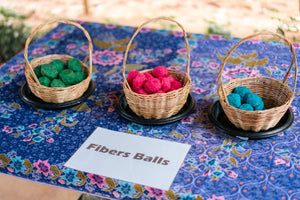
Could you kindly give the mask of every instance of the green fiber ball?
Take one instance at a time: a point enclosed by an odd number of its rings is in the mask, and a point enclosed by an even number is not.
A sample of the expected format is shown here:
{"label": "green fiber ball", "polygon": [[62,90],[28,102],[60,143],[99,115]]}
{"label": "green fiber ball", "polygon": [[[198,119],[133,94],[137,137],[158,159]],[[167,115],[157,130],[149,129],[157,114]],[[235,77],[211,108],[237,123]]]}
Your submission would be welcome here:
{"label": "green fiber ball", "polygon": [[240,95],[242,99],[244,99],[242,98],[246,95],[244,94],[251,93],[250,89],[246,87],[242,86],[238,86],[240,87],[236,87],[233,92]]}
{"label": "green fiber ball", "polygon": [[241,99],[240,95],[239,95],[235,93],[232,93],[228,95],[227,98],[230,105],[237,108],[240,107],[241,103]]}
{"label": "green fiber ball", "polygon": [[75,82],[76,84],[79,83],[85,79],[86,77],[85,73],[80,71],[81,72],[75,72]]}
{"label": "green fiber ball", "polygon": [[40,84],[44,86],[49,87],[50,83],[51,82],[49,78],[45,76],[43,76],[38,79]]}
{"label": "green fiber ball", "polygon": [[259,107],[263,102],[261,98],[261,96],[260,98],[257,94],[253,93],[248,93],[244,96],[243,101],[248,104],[249,104],[254,108]]}
{"label": "green fiber ball", "polygon": [[38,65],[38,66],[34,68],[34,72],[37,77],[37,78],[41,77],[41,65]]}
{"label": "green fiber ball", "polygon": [[70,69],[66,69],[62,71],[59,74],[60,79],[62,80],[64,84],[69,85],[71,85],[75,84],[75,73]]}
{"label": "green fiber ball", "polygon": [[50,86],[53,87],[66,87],[66,85],[59,79],[53,79],[51,82]]}
{"label": "green fiber ball", "polygon": [[51,80],[55,79],[57,77],[58,73],[58,72],[55,66],[51,64],[43,64],[41,68],[41,73],[42,75],[47,77]]}
{"label": "green fiber ball", "polygon": [[252,106],[249,104],[242,104],[239,108],[239,109],[247,111],[253,111],[254,110]]}
{"label": "green fiber ball", "polygon": [[75,58],[73,58],[69,60],[68,63],[68,68],[74,71],[75,72],[80,72],[81,70],[81,64],[79,60]]}
{"label": "green fiber ball", "polygon": [[56,59],[52,61],[52,65],[54,65],[59,73],[60,72],[65,68],[65,63],[62,61],[58,59]]}

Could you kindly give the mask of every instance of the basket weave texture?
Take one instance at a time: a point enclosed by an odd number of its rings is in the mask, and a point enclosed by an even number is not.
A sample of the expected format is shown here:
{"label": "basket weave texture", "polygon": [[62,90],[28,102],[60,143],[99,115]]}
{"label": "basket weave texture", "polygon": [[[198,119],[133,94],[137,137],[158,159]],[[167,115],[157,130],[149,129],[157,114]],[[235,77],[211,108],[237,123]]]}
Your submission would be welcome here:
{"label": "basket weave texture", "polygon": [[[290,106],[293,100],[296,86],[297,72],[297,62],[294,47],[286,38],[278,34],[270,32],[264,32],[251,35],[243,39],[230,49],[223,61],[219,74],[217,82],[217,91],[221,105],[227,117],[236,127],[247,131],[260,132],[274,127],[279,122]],[[276,36],[287,42],[292,53],[292,60],[283,81],[279,81],[273,78],[267,77],[261,77],[241,78],[232,80],[225,84],[223,84],[222,77],[222,72],[227,60],[235,48],[236,49],[241,43],[258,36],[264,36],[269,35]],[[251,91],[261,97],[265,105],[265,110],[259,111],[245,111],[229,105],[227,95],[233,92],[234,88],[240,86],[248,87]],[[295,66],[295,72],[293,90],[287,85],[287,80],[290,72],[294,64]]]}
{"label": "basket weave texture", "polygon": [[[163,17],[159,17],[148,20],[138,27],[136,31],[133,35],[127,46],[124,57],[123,64],[123,88],[126,98],[128,104],[132,111],[139,116],[148,119],[161,119],[170,117],[178,113],[184,105],[187,99],[189,92],[191,83],[191,79],[189,75],[190,56],[190,52],[187,38],[186,33],[182,25],[176,21],[172,19]],[[172,91],[167,93],[161,93],[146,95],[139,94],[131,90],[129,83],[128,83],[125,75],[127,55],[132,42],[135,37],[143,27],[145,25],[153,21],[157,21],[158,20],[165,20],[173,22],[177,24],[181,28],[183,32],[186,45],[187,53],[187,65],[185,71],[176,70],[172,69],[168,69],[168,74],[176,79],[182,83],[183,87],[177,90]],[[152,72],[152,68],[147,70],[139,71],[142,73],[148,72]]]}
{"label": "basket weave texture", "polygon": [[[41,99],[46,102],[51,103],[61,103],[73,100],[79,98],[87,89],[91,80],[92,74],[92,54],[93,48],[92,44],[91,39],[87,31],[79,24],[75,22],[69,20],[63,19],[57,19],[47,22],[36,27],[28,38],[26,42],[24,51],[25,65],[25,76],[29,87],[33,94]],[[42,28],[47,25],[58,23],[56,22],[69,24],[73,25],[82,30],[84,34],[88,40],[89,46],[89,54],[82,63],[80,60],[82,70],[87,76],[84,80],[77,84],[67,87],[61,87],[53,88],[44,86],[40,84],[34,72],[35,67],[42,64],[50,64],[53,60],[58,59],[62,60],[66,65],[69,60],[73,58],[72,56],[55,54],[45,56],[34,59],[29,62],[28,59],[28,46],[36,32]],[[89,58],[89,67],[85,64]]]}

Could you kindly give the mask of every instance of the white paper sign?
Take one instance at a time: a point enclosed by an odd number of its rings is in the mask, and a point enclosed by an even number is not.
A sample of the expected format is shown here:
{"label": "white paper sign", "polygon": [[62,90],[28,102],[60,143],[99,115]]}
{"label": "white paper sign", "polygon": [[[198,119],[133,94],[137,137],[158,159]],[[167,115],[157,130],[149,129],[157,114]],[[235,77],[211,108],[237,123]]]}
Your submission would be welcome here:
{"label": "white paper sign", "polygon": [[126,181],[166,190],[168,190],[172,183],[186,155],[190,148],[191,145],[140,136],[119,132],[101,128],[98,127],[74,154],[65,164],[66,167],[94,174],[101,175]]}

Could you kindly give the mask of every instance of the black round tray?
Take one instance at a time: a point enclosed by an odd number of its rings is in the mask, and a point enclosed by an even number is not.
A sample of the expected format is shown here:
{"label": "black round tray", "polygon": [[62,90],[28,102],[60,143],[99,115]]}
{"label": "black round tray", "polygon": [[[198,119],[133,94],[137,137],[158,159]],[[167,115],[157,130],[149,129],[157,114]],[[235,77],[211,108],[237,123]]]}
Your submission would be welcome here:
{"label": "black round tray", "polygon": [[176,114],[168,118],[162,119],[147,119],[137,116],[130,108],[127,103],[126,97],[123,93],[119,98],[116,107],[120,115],[125,118],[135,123],[141,124],[142,125],[155,126],[159,126],[168,124],[179,121],[192,112],[193,108],[194,110],[195,102],[194,97],[190,94],[189,94],[186,102],[181,110]]}
{"label": "black round tray", "polygon": [[251,139],[262,139],[270,137],[276,135],[290,127],[293,122],[294,118],[293,112],[289,108],[287,111],[281,119],[276,126],[268,130],[259,132],[245,131],[234,126],[229,120],[225,114],[219,101],[215,101],[217,102],[213,103],[209,110],[208,116],[209,118],[212,122],[214,124],[223,131],[229,135],[242,139],[246,140]]}
{"label": "black round tray", "polygon": [[19,94],[21,98],[24,102],[37,107],[40,108],[47,110],[55,110],[64,109],[72,107],[81,103],[85,100],[94,92],[95,88],[95,84],[93,80],[92,79],[87,89],[82,96],[74,100],[69,101],[62,103],[49,103],[45,102],[41,99],[35,96],[31,91],[27,83],[23,84],[21,88],[20,89]]}

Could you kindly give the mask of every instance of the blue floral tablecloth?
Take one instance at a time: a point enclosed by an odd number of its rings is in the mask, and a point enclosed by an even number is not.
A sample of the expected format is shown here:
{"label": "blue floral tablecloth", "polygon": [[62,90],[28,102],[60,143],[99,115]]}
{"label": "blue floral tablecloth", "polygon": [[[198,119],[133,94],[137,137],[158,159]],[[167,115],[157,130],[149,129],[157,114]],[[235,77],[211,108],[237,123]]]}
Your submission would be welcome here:
{"label": "blue floral tablecloth", "polygon": [[[23,52],[0,67],[0,172],[33,181],[52,185],[108,198],[143,199],[206,199],[210,200],[239,199],[300,199],[300,138],[299,134],[300,120],[300,89],[297,88],[292,107],[295,119],[291,127],[278,135],[267,139],[244,141],[227,135],[211,123],[208,118],[208,108],[217,99],[216,90],[216,81],[222,60],[230,48],[241,39],[212,35],[206,35],[189,33],[188,37],[191,50],[191,63],[192,93],[197,103],[192,113],[177,123],[163,126],[144,126],[130,122],[119,115],[115,107],[118,97],[122,92],[122,64],[125,48],[135,29],[134,27],[84,22],[79,22],[91,35],[94,47],[93,56],[93,79],[96,84],[96,90],[85,102],[69,109],[55,111],[39,109],[23,102],[17,93],[25,82]],[[192,146],[177,174],[170,190],[164,191],[146,186],[66,168],[64,164],[97,127],[101,127],[127,133],[190,144]],[[278,42],[264,42],[260,40],[251,40],[242,44],[235,50],[224,69],[222,79],[227,80],[249,76],[270,76],[282,81],[291,60],[291,54],[288,47]],[[143,28],[133,42],[128,59],[128,70],[140,70],[161,65],[176,69],[185,69],[187,59],[184,39],[181,32]],[[67,54],[82,60],[87,56],[88,42],[80,30],[68,24],[60,24],[29,47],[29,60],[51,54]],[[299,55],[299,46],[295,45],[297,54]],[[294,77],[292,72],[290,79],[291,83]]]}

